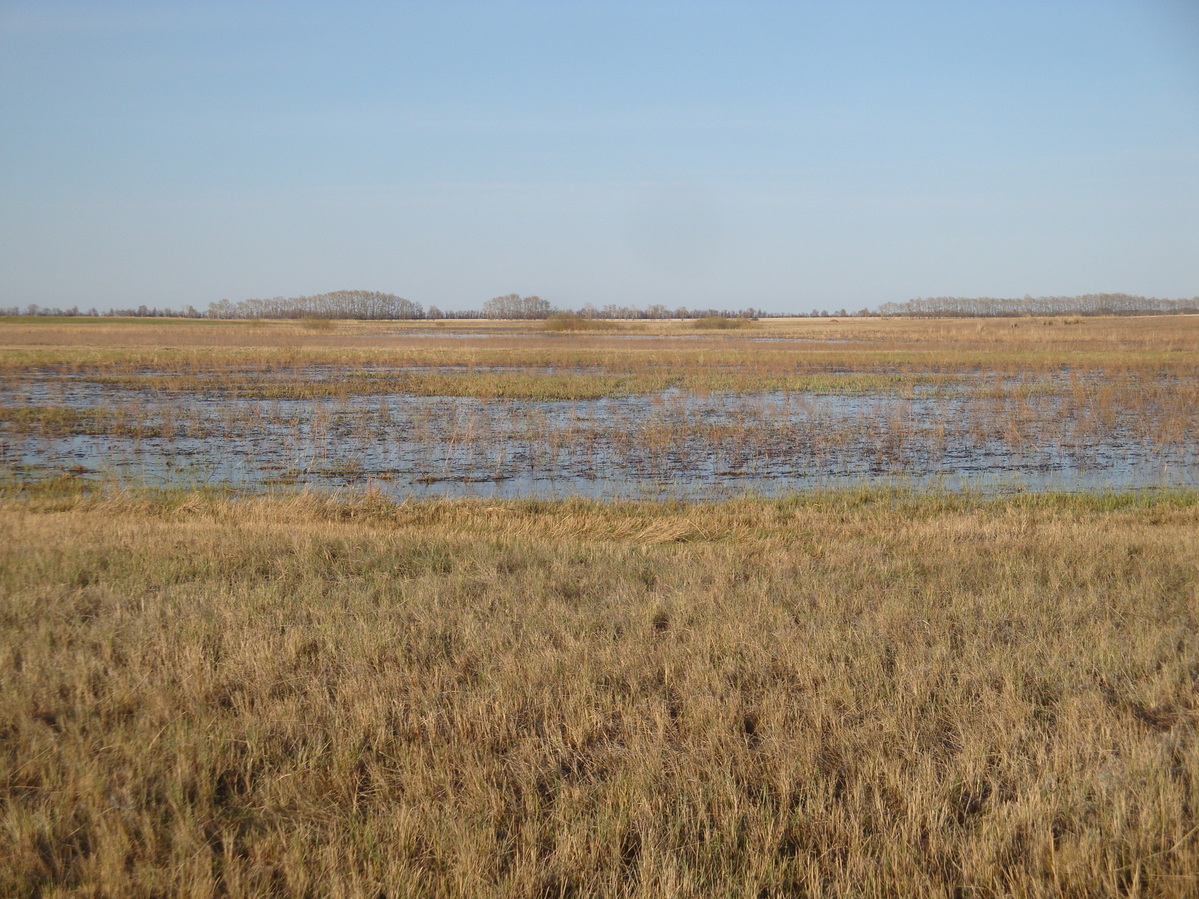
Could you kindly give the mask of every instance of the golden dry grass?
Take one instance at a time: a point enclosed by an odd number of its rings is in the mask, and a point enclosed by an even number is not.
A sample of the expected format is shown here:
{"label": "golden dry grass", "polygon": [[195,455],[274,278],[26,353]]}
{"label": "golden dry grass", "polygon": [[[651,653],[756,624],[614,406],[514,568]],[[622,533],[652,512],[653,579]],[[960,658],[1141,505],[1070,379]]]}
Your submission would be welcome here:
{"label": "golden dry grass", "polygon": [[391,504],[376,496],[225,499],[200,493],[108,495],[53,485],[0,496],[0,895],[99,896],[226,895],[435,896],[1190,896],[1199,882],[1199,495],[980,498],[856,493],[708,505],[442,502]]}
{"label": "golden dry grass", "polygon": [[68,320],[0,319],[0,369],[11,376],[34,370],[119,373],[150,368],[184,374],[250,368],[270,370],[312,364],[370,366],[557,368],[647,378],[645,389],[660,389],[662,381],[680,377],[689,385],[738,390],[776,389],[789,377],[832,372],[974,375],[978,372],[1034,373],[1060,370],[1195,376],[1199,369],[1199,315],[1075,319],[803,319],[765,320],[746,330],[699,332],[687,322],[663,321],[635,323],[636,333],[545,333],[541,322],[450,322],[445,329],[428,322],[338,322],[328,330],[310,331],[302,321]]}

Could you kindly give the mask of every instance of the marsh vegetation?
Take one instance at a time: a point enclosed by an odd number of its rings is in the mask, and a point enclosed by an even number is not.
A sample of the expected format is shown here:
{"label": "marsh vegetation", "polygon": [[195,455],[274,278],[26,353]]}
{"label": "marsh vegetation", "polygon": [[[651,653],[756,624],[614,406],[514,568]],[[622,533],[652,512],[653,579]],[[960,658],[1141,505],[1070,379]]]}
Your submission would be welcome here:
{"label": "marsh vegetation", "polygon": [[422,323],[300,322],[22,322],[7,329],[0,394],[0,466],[22,479],[68,471],[111,482],[152,486],[221,485],[258,489],[280,484],[334,487],[378,485],[396,497],[431,495],[710,498],[871,483],[995,490],[1171,487],[1199,482],[1199,316],[1138,319],[1049,319],[923,322],[881,320],[748,322],[751,328],[708,333],[674,322],[634,323],[622,331],[574,332],[575,321],[481,323],[449,334]]}

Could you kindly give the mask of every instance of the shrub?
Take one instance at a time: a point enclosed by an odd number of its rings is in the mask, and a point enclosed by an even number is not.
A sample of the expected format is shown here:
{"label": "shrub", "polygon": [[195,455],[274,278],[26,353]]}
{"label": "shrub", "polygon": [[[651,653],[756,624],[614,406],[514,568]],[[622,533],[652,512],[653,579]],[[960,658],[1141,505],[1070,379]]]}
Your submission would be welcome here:
{"label": "shrub", "polygon": [[698,329],[721,330],[741,329],[754,327],[755,323],[750,318],[739,317],[705,316],[692,322],[692,327]]}

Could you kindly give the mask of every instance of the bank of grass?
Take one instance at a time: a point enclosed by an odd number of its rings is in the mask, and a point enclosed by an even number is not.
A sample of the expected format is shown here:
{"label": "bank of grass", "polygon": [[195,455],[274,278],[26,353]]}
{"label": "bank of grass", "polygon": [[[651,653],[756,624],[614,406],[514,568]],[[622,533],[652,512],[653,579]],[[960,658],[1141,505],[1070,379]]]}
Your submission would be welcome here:
{"label": "bank of grass", "polygon": [[390,503],[378,495],[235,497],[199,492],[101,492],[70,481],[10,486],[0,497],[0,894],[461,896],[1032,895],[1192,896],[1198,874],[1199,496],[1192,492],[1002,498],[858,491],[706,505],[566,501]]}
{"label": "bank of grass", "polygon": [[785,377],[844,373],[975,378],[981,373],[1014,376],[1047,376],[1067,370],[1083,374],[1194,377],[1199,373],[1199,316],[1084,319],[1068,326],[1065,319],[971,320],[798,319],[757,321],[751,330],[703,331],[684,321],[640,322],[637,335],[618,332],[570,331],[546,333],[544,322],[454,322],[454,332],[440,334],[426,322],[338,322],[330,330],[309,330],[302,321],[201,321],[77,319],[0,319],[0,374],[7,378],[56,374],[119,376],[152,370],[166,376],[295,369],[299,378],[305,366],[341,367],[347,372],[375,368],[465,368],[478,380],[489,366],[524,368],[531,377],[585,367],[616,377],[651,377],[660,370],[684,375],[694,382],[733,376],[753,390],[766,390]]}

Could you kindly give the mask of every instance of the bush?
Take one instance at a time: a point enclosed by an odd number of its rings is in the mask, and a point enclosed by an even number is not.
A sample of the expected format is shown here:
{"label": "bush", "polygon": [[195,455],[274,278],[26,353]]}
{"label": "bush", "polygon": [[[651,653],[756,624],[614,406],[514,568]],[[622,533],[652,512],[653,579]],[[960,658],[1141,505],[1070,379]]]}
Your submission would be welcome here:
{"label": "bush", "polygon": [[722,330],[750,328],[756,324],[750,319],[743,317],[706,316],[692,321],[692,327],[698,329]]}

